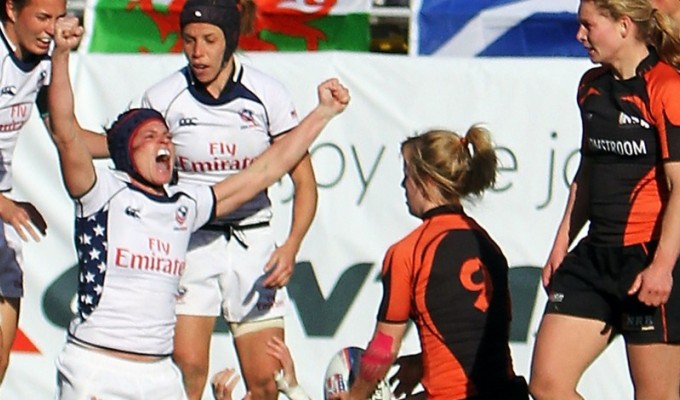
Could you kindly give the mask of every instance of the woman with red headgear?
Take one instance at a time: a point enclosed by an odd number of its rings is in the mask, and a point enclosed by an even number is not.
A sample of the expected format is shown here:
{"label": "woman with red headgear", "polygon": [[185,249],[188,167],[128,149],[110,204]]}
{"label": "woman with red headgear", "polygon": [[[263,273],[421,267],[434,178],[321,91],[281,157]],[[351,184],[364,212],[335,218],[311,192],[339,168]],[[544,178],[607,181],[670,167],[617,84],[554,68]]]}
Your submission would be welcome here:
{"label": "woman with red headgear", "polygon": [[299,128],[272,146],[241,172],[211,185],[170,184],[174,174],[175,148],[167,125],[161,113],[152,109],[133,109],[122,113],[107,131],[108,148],[115,166],[115,171],[95,168],[90,154],[79,133],[81,129],[74,115],[73,100],[68,71],[69,52],[79,43],[83,31],[74,16],[57,20],[52,68],[53,82],[49,94],[49,106],[52,118],[53,140],[57,146],[65,187],[76,203],[76,245],[79,260],[78,313],[68,328],[68,340],[57,361],[59,399],[123,399],[169,400],[186,398],[180,372],[172,361],[175,306],[179,280],[186,266],[186,256],[191,234],[205,224],[234,210],[278,179],[304,156],[309,145],[333,117],[344,110],[349,100],[348,91],[334,78],[319,85],[319,105],[300,123]]}
{"label": "woman with red headgear", "polygon": [[[287,239],[278,246],[270,223],[272,216],[270,199],[264,189],[236,210],[211,222],[192,235],[186,269],[182,275],[178,300],[174,358],[182,371],[189,399],[200,400],[207,382],[211,339],[217,317],[223,315],[230,327],[245,383],[255,400],[276,399],[278,395],[274,375],[280,366],[278,360],[268,354],[263,344],[273,338],[284,339],[284,318],[289,302],[285,287],[293,273],[296,255],[314,217],[317,201],[316,182],[310,158],[308,154],[288,170],[294,186],[292,222]],[[292,132],[307,128],[299,124],[297,112],[288,93],[281,83],[250,66],[241,64],[235,54],[241,30],[247,30],[254,17],[254,3],[250,0],[187,0],[181,12],[180,21],[184,52],[188,65],[159,82],[144,93],[142,105],[159,111],[167,122],[176,149],[175,162],[180,182],[209,186],[247,167],[269,147]],[[107,152],[102,139],[99,146],[88,143],[94,156]]]}

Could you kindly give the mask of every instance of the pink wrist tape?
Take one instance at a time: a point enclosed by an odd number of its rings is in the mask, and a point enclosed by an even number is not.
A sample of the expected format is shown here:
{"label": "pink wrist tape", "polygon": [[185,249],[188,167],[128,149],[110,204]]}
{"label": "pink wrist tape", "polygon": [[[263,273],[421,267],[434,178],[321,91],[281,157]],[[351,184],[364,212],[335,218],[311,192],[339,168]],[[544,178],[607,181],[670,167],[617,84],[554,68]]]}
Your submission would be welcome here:
{"label": "pink wrist tape", "polygon": [[361,358],[360,373],[360,377],[367,381],[372,381],[381,379],[384,377],[392,363],[393,359],[391,350],[394,338],[381,332],[378,332],[366,349]]}

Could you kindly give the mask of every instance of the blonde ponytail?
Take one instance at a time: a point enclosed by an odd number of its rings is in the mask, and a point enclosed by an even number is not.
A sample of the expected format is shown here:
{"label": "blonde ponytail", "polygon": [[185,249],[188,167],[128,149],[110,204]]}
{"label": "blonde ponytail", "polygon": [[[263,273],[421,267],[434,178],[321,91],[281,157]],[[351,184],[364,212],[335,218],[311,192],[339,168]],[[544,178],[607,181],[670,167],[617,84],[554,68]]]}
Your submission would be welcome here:
{"label": "blonde ponytail", "polygon": [[[420,135],[412,137],[402,143],[402,152],[407,167],[413,180],[427,198],[440,197],[446,202],[457,203],[461,197],[471,195],[478,196],[495,182],[497,160],[491,139],[488,130],[478,125],[473,125],[464,136],[448,130],[431,130]],[[424,182],[432,182],[438,193],[429,193],[424,189],[428,186]]]}

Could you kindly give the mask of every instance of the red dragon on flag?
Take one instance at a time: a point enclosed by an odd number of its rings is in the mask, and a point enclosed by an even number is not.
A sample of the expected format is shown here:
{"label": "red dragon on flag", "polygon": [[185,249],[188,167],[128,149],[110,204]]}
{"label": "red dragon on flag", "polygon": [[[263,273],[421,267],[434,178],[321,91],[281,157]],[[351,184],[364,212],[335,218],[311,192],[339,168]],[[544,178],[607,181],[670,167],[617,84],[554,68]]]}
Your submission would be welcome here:
{"label": "red dragon on flag", "polygon": [[[314,21],[327,16],[338,0],[257,0],[256,5],[256,12],[253,33],[241,37],[240,48],[244,50],[282,50],[273,41],[263,38],[261,34],[263,32],[304,40],[306,50],[319,50],[319,41],[327,39],[327,34],[320,28],[310,25]],[[154,22],[158,30],[161,41],[165,42],[172,36],[174,40],[169,51],[174,52],[181,52],[182,49],[178,16],[186,0],[171,0],[167,5],[167,10],[160,11],[153,0],[129,0],[125,11],[139,10]],[[140,47],[139,52],[150,52],[148,48]]]}
{"label": "red dragon on flag", "polygon": [[317,20],[328,15],[330,10],[336,5],[337,0],[305,0],[301,1],[293,0],[260,0],[256,2],[257,8],[254,30],[253,34],[245,36],[240,40],[240,47],[245,50],[278,50],[275,44],[262,38],[260,32],[267,31],[292,37],[304,38],[306,45],[306,50],[319,50],[319,40],[327,40],[327,35],[323,30],[310,25],[310,22]]}
{"label": "red dragon on flag", "polygon": [[[172,52],[181,52],[182,48],[179,24],[179,14],[186,0],[172,0],[168,5],[167,12],[162,12],[156,9],[152,0],[130,0],[127,5],[126,11],[131,11],[137,8],[154,22],[158,29],[161,41],[165,42],[171,34],[175,33],[175,40],[169,51]],[[139,52],[150,52],[145,48],[140,48]]]}

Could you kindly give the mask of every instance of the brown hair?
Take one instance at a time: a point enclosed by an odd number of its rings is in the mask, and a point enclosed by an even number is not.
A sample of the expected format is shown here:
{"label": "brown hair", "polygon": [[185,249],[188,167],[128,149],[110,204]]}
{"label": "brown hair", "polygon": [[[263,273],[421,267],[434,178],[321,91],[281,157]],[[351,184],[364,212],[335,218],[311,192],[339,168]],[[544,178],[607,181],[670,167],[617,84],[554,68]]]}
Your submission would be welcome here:
{"label": "brown hair", "polygon": [[7,13],[7,3],[12,1],[15,11],[21,11],[31,0],[0,0],[0,21],[4,22],[8,20],[9,16]]}
{"label": "brown hair", "polygon": [[478,196],[482,194],[485,189],[492,186],[495,182],[497,167],[497,159],[489,130],[479,125],[472,125],[464,136],[448,130],[432,130],[410,138],[401,143],[401,150],[409,173],[418,187],[422,190],[425,196],[430,197],[425,190],[425,181],[432,182],[445,201],[456,202],[461,198],[469,195]]}
{"label": "brown hair", "polygon": [[255,22],[256,16],[256,5],[254,0],[238,0],[241,15],[240,30],[241,35],[247,35],[253,33],[254,29]]}

